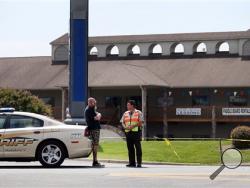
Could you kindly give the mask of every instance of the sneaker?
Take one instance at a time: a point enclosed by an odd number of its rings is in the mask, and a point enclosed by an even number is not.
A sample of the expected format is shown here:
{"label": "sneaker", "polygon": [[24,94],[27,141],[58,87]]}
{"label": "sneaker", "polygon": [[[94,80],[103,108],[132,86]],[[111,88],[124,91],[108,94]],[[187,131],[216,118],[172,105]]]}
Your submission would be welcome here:
{"label": "sneaker", "polygon": [[137,167],[140,168],[142,167],[141,164],[137,164]]}
{"label": "sneaker", "polygon": [[92,166],[95,167],[104,167],[104,165],[103,165],[96,161],[97,162],[93,162]]}
{"label": "sneaker", "polygon": [[127,164],[126,167],[130,167],[133,168],[137,166],[134,164]]}

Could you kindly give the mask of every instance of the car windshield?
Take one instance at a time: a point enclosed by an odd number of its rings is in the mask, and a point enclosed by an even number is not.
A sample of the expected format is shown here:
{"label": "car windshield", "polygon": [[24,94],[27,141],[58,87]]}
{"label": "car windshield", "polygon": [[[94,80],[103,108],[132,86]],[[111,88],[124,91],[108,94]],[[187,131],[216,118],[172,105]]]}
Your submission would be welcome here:
{"label": "car windshield", "polygon": [[3,129],[6,117],[1,115],[0,116],[0,129]]}

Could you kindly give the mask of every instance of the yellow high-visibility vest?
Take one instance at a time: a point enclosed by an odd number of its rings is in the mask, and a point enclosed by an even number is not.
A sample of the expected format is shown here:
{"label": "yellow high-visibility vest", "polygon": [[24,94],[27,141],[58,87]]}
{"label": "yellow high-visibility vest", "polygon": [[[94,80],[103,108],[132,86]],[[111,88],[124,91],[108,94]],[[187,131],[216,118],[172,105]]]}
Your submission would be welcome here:
{"label": "yellow high-visibility vest", "polygon": [[[138,132],[139,128],[140,116],[140,111],[136,110],[135,110],[131,116],[130,114],[131,112],[130,111],[126,111],[124,114],[124,121],[125,127],[134,126],[135,126],[131,131],[136,132]],[[130,130],[126,130],[125,128],[125,132],[129,132]]]}

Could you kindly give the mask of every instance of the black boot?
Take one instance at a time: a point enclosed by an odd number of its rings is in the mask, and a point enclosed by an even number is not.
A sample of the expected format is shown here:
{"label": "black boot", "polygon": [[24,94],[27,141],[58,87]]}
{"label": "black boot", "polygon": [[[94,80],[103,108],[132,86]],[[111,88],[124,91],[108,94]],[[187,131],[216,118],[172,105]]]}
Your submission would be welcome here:
{"label": "black boot", "polygon": [[126,165],[126,167],[130,167],[133,168],[137,166],[134,164],[130,164]]}

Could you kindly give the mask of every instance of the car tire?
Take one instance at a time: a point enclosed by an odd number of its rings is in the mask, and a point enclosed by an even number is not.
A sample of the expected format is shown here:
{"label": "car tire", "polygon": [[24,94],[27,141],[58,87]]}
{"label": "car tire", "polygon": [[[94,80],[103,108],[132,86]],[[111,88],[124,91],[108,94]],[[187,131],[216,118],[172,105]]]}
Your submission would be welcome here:
{"label": "car tire", "polygon": [[65,150],[63,146],[59,142],[53,141],[43,143],[39,148],[38,153],[38,159],[39,161],[44,167],[51,168],[59,167],[64,161],[65,157]]}

